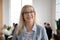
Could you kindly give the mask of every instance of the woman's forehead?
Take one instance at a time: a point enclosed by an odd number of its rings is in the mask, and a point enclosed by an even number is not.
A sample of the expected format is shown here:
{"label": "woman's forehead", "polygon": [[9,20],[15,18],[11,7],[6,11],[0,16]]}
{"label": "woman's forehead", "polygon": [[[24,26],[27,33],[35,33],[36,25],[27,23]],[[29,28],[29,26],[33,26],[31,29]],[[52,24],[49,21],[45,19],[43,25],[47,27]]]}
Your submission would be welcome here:
{"label": "woman's forehead", "polygon": [[27,7],[23,10],[26,11],[33,11],[33,7]]}

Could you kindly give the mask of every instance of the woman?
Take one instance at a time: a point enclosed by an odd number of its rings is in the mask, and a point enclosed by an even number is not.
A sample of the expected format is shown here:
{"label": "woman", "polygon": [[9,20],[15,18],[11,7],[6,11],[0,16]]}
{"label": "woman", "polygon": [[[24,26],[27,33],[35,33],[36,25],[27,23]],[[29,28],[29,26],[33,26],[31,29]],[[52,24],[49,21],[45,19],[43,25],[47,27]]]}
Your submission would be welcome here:
{"label": "woman", "polygon": [[20,20],[19,25],[16,35],[13,37],[13,40],[48,40],[48,39],[45,28],[42,27],[36,24],[35,20],[36,18],[36,13],[34,9],[31,5],[26,5],[22,8],[21,13],[20,17],[21,15],[19,22]]}

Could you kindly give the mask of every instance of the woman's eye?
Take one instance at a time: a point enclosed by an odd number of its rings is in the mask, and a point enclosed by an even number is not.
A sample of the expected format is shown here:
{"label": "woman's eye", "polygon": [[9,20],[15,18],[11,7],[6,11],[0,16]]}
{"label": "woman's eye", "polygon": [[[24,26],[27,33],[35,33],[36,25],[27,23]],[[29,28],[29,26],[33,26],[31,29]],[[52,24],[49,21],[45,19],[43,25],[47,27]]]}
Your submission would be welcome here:
{"label": "woman's eye", "polygon": [[25,14],[32,13],[35,11],[31,11],[29,12],[24,12]]}

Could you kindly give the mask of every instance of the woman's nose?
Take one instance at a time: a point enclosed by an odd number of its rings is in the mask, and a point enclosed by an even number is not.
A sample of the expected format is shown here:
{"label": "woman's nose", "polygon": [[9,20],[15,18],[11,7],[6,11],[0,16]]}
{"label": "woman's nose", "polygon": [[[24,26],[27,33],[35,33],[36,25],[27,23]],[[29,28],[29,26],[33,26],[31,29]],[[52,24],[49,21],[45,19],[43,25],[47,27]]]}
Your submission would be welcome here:
{"label": "woman's nose", "polygon": [[32,13],[28,13],[28,16],[32,15],[30,14]]}

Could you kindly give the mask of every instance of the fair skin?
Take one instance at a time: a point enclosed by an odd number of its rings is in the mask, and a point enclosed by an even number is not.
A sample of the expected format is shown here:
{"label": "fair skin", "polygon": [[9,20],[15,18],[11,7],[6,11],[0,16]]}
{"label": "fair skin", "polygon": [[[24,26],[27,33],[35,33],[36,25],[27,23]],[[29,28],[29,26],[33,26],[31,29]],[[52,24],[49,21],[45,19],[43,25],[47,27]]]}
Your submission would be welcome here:
{"label": "fair skin", "polygon": [[34,15],[33,8],[31,7],[29,7],[25,9],[25,12],[23,16],[24,16],[25,24],[27,31],[28,32],[32,31],[33,22],[35,14]]}

